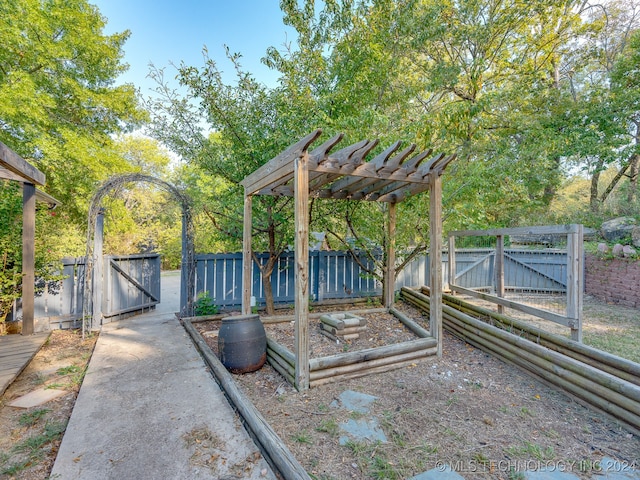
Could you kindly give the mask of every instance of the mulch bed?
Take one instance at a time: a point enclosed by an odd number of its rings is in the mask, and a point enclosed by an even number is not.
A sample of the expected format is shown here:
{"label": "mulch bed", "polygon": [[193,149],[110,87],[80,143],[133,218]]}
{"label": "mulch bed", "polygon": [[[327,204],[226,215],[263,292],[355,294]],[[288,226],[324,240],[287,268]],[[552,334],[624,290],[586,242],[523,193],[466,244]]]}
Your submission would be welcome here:
{"label": "mulch bed", "polygon": [[[235,381],[309,473],[317,479],[352,479],[407,478],[447,463],[467,479],[518,478],[519,471],[528,470],[562,468],[586,479],[598,471],[600,461],[606,456],[618,460],[621,467],[640,463],[640,440],[604,416],[584,407],[566,395],[446,333],[442,358],[432,357],[400,369],[320,386],[304,392],[298,392],[268,364],[254,373],[233,376]],[[394,317],[385,313],[367,314],[367,333],[357,339],[337,344],[319,333],[318,320],[311,320],[310,345],[312,358],[396,343],[417,338]],[[377,419],[389,441],[383,443],[353,441],[340,445],[341,425],[358,418],[358,414],[333,406],[344,390],[352,390],[376,396],[370,415]],[[266,325],[267,333],[293,351],[293,323]],[[199,322],[194,324],[210,347],[216,352],[218,322]],[[397,307],[426,327],[429,320],[412,307],[400,303]]]}

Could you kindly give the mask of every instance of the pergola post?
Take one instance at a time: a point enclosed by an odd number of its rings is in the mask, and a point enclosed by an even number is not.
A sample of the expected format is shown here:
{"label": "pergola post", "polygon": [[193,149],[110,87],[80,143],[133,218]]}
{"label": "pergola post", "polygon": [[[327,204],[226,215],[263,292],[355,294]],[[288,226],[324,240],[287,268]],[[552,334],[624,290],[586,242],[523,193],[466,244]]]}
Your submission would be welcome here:
{"label": "pergola post", "polygon": [[442,182],[438,172],[434,172],[429,175],[429,180],[430,210],[429,214],[430,220],[430,253],[429,257],[430,265],[430,330],[431,334],[437,341],[437,356],[442,357],[442,258],[442,249],[443,245],[442,234],[442,206],[441,202],[442,188]]}
{"label": "pergola post", "polygon": [[35,222],[36,200],[36,189],[34,184],[24,182],[23,187],[23,226],[22,237],[23,241],[22,252],[22,307],[23,311],[22,330],[22,335],[30,335],[34,333],[34,315],[35,303],[34,299],[35,285]]}
{"label": "pergola post", "polygon": [[308,265],[309,249],[309,182],[308,157],[306,153],[295,159],[294,172],[295,226],[295,342],[296,347],[295,378],[295,387],[299,390],[307,390],[310,385],[309,350],[309,321],[308,316],[309,294],[309,269]]}
{"label": "pergola post", "polygon": [[243,237],[243,273],[242,310],[242,314],[247,315],[251,313],[252,265],[252,246],[251,242],[252,234],[252,196],[245,193],[244,200],[244,214]]}
{"label": "pergola post", "polygon": [[388,203],[387,245],[386,260],[386,267],[384,273],[385,280],[384,282],[385,290],[383,293],[383,300],[384,306],[388,309],[392,307],[394,302],[395,282],[395,246],[396,224],[396,203]]}

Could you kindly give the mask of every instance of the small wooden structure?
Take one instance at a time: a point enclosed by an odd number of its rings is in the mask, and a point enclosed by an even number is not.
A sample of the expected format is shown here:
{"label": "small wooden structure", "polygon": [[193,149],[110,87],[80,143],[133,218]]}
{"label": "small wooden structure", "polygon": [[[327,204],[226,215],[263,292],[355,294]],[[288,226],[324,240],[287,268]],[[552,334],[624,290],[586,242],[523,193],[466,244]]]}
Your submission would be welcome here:
{"label": "small wooden structure", "polygon": [[45,332],[27,336],[21,335],[8,335],[0,336],[0,397],[6,390],[30,362],[40,349],[49,337],[50,332]]}
{"label": "small wooden structure", "polygon": [[[582,342],[582,316],[584,285],[584,267],[583,226],[579,224],[540,226],[479,230],[455,231],[449,232],[448,247],[449,256],[448,269],[449,289],[453,292],[467,295],[494,303],[498,306],[498,312],[503,313],[505,307],[517,310],[570,328],[571,338],[578,342]],[[505,283],[505,259],[515,262],[513,257],[505,254],[505,236],[534,236],[558,237],[566,241],[566,271],[567,279],[565,291],[566,297],[566,306],[565,313],[556,313],[505,298],[505,294],[508,287]],[[495,237],[495,274],[496,282],[495,295],[464,287],[456,283],[461,275],[456,268],[456,238],[481,237]],[[522,264],[520,267],[535,271],[532,267]],[[538,291],[545,292],[545,286],[537,287]],[[558,283],[553,278],[549,278],[551,284]],[[554,292],[553,288],[548,291]],[[543,276],[542,272],[538,273]]]}
{"label": "small wooden structure", "polygon": [[256,195],[291,196],[295,198],[295,261],[296,277],[295,316],[295,386],[300,390],[308,389],[310,384],[309,333],[308,305],[309,299],[309,271],[308,262],[309,240],[309,198],[317,198],[374,201],[388,203],[388,245],[383,298],[385,307],[389,308],[393,305],[394,293],[396,204],[423,191],[430,191],[430,207],[431,283],[434,293],[430,318],[430,333],[438,342],[437,354],[441,354],[442,325],[441,314],[442,264],[441,176],[445,168],[456,156],[432,155],[432,149],[414,154],[415,144],[399,151],[400,145],[398,141],[368,162],[363,160],[377,146],[378,141],[364,140],[336,151],[330,152],[343,139],[343,134],[338,134],[309,152],[310,145],[320,137],[323,130],[319,129],[306,136],[248,176],[240,182],[244,189],[243,284],[243,314],[250,314],[251,277],[252,198]]}
{"label": "small wooden structure", "polygon": [[52,206],[56,206],[59,202],[49,195],[36,189],[36,185],[44,185],[46,181],[45,175],[0,141],[0,179],[6,179],[21,182],[23,186],[23,230],[22,234],[23,242],[22,271],[23,275],[22,282],[22,307],[23,311],[22,330],[22,335],[30,335],[34,333],[35,263],[35,222],[36,200],[44,202]]}

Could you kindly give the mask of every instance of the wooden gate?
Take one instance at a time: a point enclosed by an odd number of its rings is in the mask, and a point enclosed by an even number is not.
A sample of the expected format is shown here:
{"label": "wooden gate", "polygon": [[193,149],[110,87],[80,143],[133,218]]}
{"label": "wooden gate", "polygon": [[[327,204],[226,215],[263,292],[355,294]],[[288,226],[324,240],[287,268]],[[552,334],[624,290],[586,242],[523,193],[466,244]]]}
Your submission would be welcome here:
{"label": "wooden gate", "polygon": [[[566,291],[567,279],[566,252],[549,250],[545,251],[520,249],[505,249],[503,258],[504,280],[504,287],[506,291],[529,291],[553,293]],[[485,291],[497,291],[496,258],[496,248],[492,249],[464,249],[456,250],[455,260],[456,268],[455,277],[451,283],[461,287]]]}
{"label": "wooden gate", "polygon": [[104,276],[102,310],[103,324],[114,320],[118,317],[151,308],[160,303],[160,282],[161,262],[159,254],[138,254],[140,255],[117,256],[104,256]]}

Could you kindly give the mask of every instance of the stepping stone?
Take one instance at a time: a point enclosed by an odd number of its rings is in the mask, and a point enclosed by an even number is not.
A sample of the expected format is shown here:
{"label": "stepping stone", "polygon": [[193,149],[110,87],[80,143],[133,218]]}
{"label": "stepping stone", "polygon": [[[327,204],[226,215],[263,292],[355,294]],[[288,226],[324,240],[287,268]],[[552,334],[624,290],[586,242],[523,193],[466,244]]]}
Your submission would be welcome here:
{"label": "stepping stone", "polygon": [[364,393],[347,390],[342,392],[339,397],[340,405],[335,401],[331,403],[332,407],[336,408],[340,406],[348,410],[360,413],[368,413],[370,409],[370,405],[378,398]]}
{"label": "stepping stone", "polygon": [[67,394],[68,392],[64,390],[54,389],[43,389],[45,388],[33,391],[14,400],[7,405],[14,407],[27,409],[44,404],[50,401]]}
{"label": "stepping stone", "polygon": [[445,464],[438,468],[435,468],[412,477],[407,480],[464,480],[464,477],[453,471],[451,467]]}
{"label": "stepping stone", "polygon": [[600,471],[591,477],[595,480],[640,480],[640,464],[631,465],[627,462],[616,460],[608,457],[604,457],[599,461]]}
{"label": "stepping stone", "polygon": [[340,445],[346,445],[350,438],[360,441],[366,440],[374,443],[380,441],[378,442],[386,443],[387,439],[384,433],[380,428],[377,419],[373,418],[371,419],[360,419],[356,420],[350,419],[344,424],[340,425],[340,429],[350,435],[340,437],[339,442]]}

